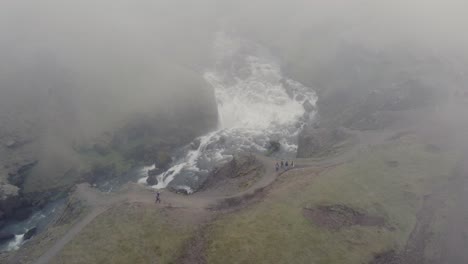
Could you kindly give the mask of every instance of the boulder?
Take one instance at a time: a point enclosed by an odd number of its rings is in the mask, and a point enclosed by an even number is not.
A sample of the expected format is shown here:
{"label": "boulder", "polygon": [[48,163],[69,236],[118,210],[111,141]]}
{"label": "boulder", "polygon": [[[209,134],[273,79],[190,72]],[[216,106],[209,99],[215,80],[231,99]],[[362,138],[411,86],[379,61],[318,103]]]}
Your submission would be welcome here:
{"label": "boulder", "polygon": [[297,94],[299,95],[296,95],[295,100],[301,102],[299,101],[303,101],[305,98],[305,96],[301,94]]}
{"label": "boulder", "polygon": [[0,243],[1,243],[8,240],[12,239],[16,236],[12,233],[6,232],[0,232]]}
{"label": "boulder", "polygon": [[156,167],[162,170],[168,170],[172,162],[172,158],[171,157],[168,153],[163,151],[159,151],[156,158],[155,163]]}
{"label": "boulder", "polygon": [[270,139],[269,144],[267,150],[268,148],[268,153],[271,154],[279,151],[281,147],[281,143],[279,141],[271,140]]}
{"label": "boulder", "polygon": [[1,214],[0,219],[10,216],[16,208],[20,207],[22,203],[21,202],[21,198],[19,194],[19,188],[13,185],[9,184],[0,184],[0,216]]}
{"label": "boulder", "polygon": [[35,227],[33,228],[28,230],[24,235],[24,240],[28,240],[32,238],[35,234],[36,236],[37,231],[37,227]]}
{"label": "boulder", "polygon": [[148,175],[148,177],[146,181],[148,185],[153,186],[158,184],[158,181],[156,177],[158,175],[154,175],[154,174],[152,175]]}
{"label": "boulder", "polygon": [[303,104],[303,106],[304,110],[308,113],[314,112],[316,109],[314,105],[308,100],[306,100]]}
{"label": "boulder", "polygon": [[198,138],[194,140],[190,143],[190,149],[193,150],[197,150],[199,147],[201,142],[199,138]]}
{"label": "boulder", "polygon": [[177,187],[169,187],[168,190],[174,193],[186,195],[190,195],[191,193],[185,188],[183,188],[179,186]]}

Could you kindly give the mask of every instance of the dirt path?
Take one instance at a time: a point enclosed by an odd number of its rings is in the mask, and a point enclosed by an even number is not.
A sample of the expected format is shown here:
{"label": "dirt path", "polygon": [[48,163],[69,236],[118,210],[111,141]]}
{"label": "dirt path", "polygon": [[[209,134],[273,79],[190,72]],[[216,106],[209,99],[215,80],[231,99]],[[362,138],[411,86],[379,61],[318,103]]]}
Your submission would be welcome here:
{"label": "dirt path", "polygon": [[[134,202],[154,204],[155,202],[154,190],[133,183],[129,183],[121,192],[114,194],[108,194],[100,192],[96,189],[92,188],[87,184],[83,184],[77,185],[76,195],[81,199],[91,208],[91,212],[77,223],[60,239],[38,259],[33,263],[38,264],[47,264],[76,236],[89,224],[98,216],[104,212],[113,205],[125,202]],[[257,156],[266,169],[263,177],[246,191],[233,196],[214,196],[207,192],[197,193],[188,197],[163,190],[161,191],[162,207],[199,209],[206,210],[214,206],[224,199],[239,197],[253,193],[259,188],[263,188],[271,184],[276,179],[277,175],[274,169],[274,160],[265,157]]]}
{"label": "dirt path", "polygon": [[[76,236],[89,224],[98,216],[104,212],[113,205],[125,202],[134,202],[154,204],[154,190],[130,182],[123,191],[113,194],[108,194],[102,193],[86,184],[77,185],[76,194],[91,207],[91,212],[76,224],[60,239],[38,259],[33,263],[38,264],[44,264],[48,263]],[[176,194],[165,190],[161,190],[161,207],[184,208],[207,210],[229,199],[243,198],[249,196],[254,196],[256,192],[272,184],[283,171],[276,172],[274,166],[276,160],[268,157],[257,155],[257,159],[265,166],[265,171],[263,177],[255,183],[248,189],[235,195],[227,196],[214,195],[207,191],[196,193],[188,197],[183,195]],[[322,160],[300,159],[296,160],[296,168],[313,167],[326,167],[333,166],[348,161],[365,148],[371,145],[380,144],[396,133],[393,129],[387,131],[361,132],[351,131],[358,139],[358,143],[350,149],[336,156]]]}
{"label": "dirt path", "polygon": [[99,215],[107,209],[104,207],[97,207],[92,210],[89,214],[75,225],[60,239],[38,259],[34,262],[37,264],[46,264],[50,263],[50,260],[60,252],[67,243],[71,241],[74,237],[80,233],[82,229],[90,223]]}

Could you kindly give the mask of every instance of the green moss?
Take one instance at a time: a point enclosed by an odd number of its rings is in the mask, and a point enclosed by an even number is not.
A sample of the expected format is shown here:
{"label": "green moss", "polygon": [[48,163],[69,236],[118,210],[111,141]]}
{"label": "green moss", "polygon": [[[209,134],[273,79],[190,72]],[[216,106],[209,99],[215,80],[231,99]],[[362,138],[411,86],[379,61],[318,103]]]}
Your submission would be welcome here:
{"label": "green moss", "polygon": [[83,163],[81,170],[84,171],[90,171],[95,165],[102,166],[106,166],[111,165],[115,166],[116,172],[117,174],[121,174],[126,172],[131,169],[135,165],[133,161],[127,159],[120,153],[114,150],[110,151],[105,155],[101,155],[95,151],[91,150],[87,150],[89,151],[84,151],[80,152],[80,156]]}

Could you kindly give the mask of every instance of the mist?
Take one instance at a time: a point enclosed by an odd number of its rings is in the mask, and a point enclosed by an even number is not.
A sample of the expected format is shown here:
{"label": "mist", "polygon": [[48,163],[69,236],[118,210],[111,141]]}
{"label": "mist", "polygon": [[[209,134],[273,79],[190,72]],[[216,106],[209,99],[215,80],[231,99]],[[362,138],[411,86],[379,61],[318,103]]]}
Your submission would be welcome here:
{"label": "mist", "polygon": [[[40,138],[40,152],[47,156],[57,152],[50,160],[66,157],[73,142],[85,142],[124,124],[136,114],[164,115],[173,117],[202,109],[207,105],[214,105],[213,91],[203,78],[203,71],[213,65],[213,41],[217,32],[224,32],[256,42],[268,48],[279,60],[286,73],[320,92],[327,86],[348,90],[353,89],[341,72],[342,58],[361,50],[394,64],[406,67],[413,62],[400,62],[410,57],[415,61],[430,58],[437,61],[461,82],[466,80],[466,51],[468,35],[463,32],[468,22],[464,12],[468,6],[465,1],[326,1],[288,1],[274,2],[261,0],[249,1],[97,1],[7,1],[0,2],[0,106],[3,137]],[[353,63],[342,67],[344,71],[366,66]],[[442,69],[437,67],[418,74],[428,76]]]}
{"label": "mist", "polygon": [[[145,186],[190,194],[204,189],[213,177],[226,172],[221,166],[241,152],[267,153],[270,159],[297,159],[309,167],[308,159],[321,158],[346,148],[349,140],[363,139],[371,145],[388,136],[386,132],[418,133],[418,143],[427,144],[433,155],[445,149],[432,146],[440,144],[457,153],[468,149],[464,141],[468,132],[465,103],[457,101],[468,95],[468,15],[468,2],[463,0],[332,0],[328,1],[214,0],[185,1],[181,0],[1,0],[0,8],[0,232],[6,218],[22,205],[41,206],[57,192],[67,192],[79,182],[88,182],[95,187],[113,177],[117,178],[143,166],[144,177],[125,179],[120,182],[133,182]],[[3,206],[3,193],[19,198],[14,206]],[[359,146],[349,152],[351,156],[367,155]],[[441,195],[450,195],[451,184]],[[388,164],[399,166],[393,159]],[[235,190],[230,186],[219,190]]]}
{"label": "mist", "polygon": [[323,62],[332,60],[338,53],[343,43],[355,45],[378,52],[390,51],[413,54],[417,56],[432,56],[440,60],[465,59],[468,36],[462,32],[468,21],[463,12],[468,7],[465,1],[354,1],[293,1],[272,3],[268,1],[200,1],[196,3],[188,3],[184,1],[57,1],[2,1],[0,13],[2,90],[1,104],[25,105],[51,109],[79,122],[82,130],[92,130],[100,126],[104,127],[132,112],[167,107],[183,97],[190,98],[186,93],[193,92],[204,85],[199,72],[210,65],[213,36],[217,31],[225,31],[246,36],[262,43],[277,52],[277,56],[292,65],[299,56],[308,56],[308,65],[312,70]]}

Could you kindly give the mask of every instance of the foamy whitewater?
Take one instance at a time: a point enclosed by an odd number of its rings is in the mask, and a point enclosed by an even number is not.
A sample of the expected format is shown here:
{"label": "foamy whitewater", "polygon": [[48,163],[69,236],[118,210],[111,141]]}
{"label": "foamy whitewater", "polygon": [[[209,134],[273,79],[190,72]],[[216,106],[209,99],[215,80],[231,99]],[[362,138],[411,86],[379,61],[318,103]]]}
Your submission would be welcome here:
{"label": "foamy whitewater", "polygon": [[[180,157],[176,157],[176,161],[171,168],[157,177],[159,183],[153,187],[158,189],[167,187],[170,183],[175,189],[184,189],[190,194],[194,186],[199,186],[214,166],[231,159],[234,154],[242,151],[257,152],[266,152],[271,140],[279,141],[281,145],[281,151],[278,155],[282,157],[293,157],[297,149],[297,137],[303,126],[312,120],[315,115],[316,94],[314,90],[299,83],[283,76],[279,65],[276,61],[265,49],[260,46],[245,40],[232,38],[223,33],[218,33],[214,46],[216,62],[214,68],[205,72],[204,78],[214,89],[218,110],[219,121],[218,129],[195,140]],[[146,175],[148,171],[156,167],[144,167],[142,172]],[[138,182],[147,183],[145,177]]]}

